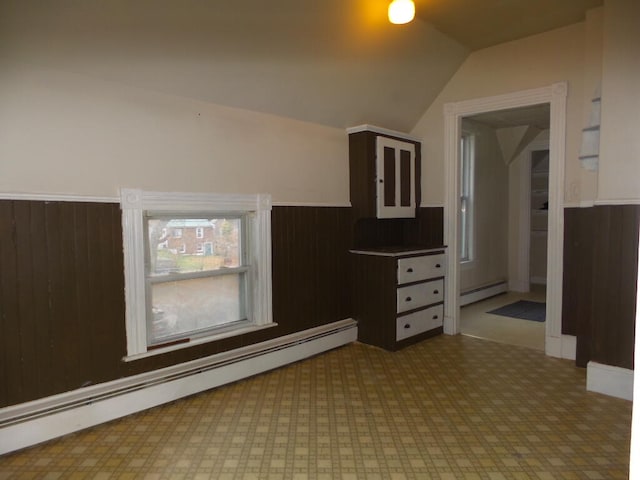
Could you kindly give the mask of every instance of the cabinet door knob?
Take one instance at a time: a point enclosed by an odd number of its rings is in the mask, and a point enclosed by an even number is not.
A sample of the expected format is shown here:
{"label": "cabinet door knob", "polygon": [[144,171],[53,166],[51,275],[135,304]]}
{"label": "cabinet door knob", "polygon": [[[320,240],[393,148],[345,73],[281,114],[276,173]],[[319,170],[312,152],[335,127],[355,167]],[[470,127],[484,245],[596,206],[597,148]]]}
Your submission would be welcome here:
{"label": "cabinet door knob", "polygon": [[383,179],[379,179],[379,183],[382,183],[380,184],[384,183],[384,180]]}
{"label": "cabinet door knob", "polygon": [[410,302],[412,299],[410,296],[408,297],[406,297],[405,301]]}
{"label": "cabinet door knob", "polygon": [[408,273],[413,273],[413,268],[409,267],[407,270]]}
{"label": "cabinet door knob", "polygon": [[406,329],[409,329],[411,327],[410,324],[409,325],[408,323],[404,325],[405,330]]}
{"label": "cabinet door knob", "polygon": [[438,294],[440,292],[438,290],[434,290],[433,292],[434,294]]}
{"label": "cabinet door knob", "polygon": [[434,266],[437,268],[441,268],[441,263],[440,265],[439,263]]}

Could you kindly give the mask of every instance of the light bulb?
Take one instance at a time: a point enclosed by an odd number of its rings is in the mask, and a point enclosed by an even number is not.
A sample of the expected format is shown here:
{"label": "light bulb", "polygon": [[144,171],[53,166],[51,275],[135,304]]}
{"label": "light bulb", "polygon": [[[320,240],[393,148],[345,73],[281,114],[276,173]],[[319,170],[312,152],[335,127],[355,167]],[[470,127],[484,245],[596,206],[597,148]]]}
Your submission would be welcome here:
{"label": "light bulb", "polygon": [[389,4],[388,11],[388,17],[390,22],[394,24],[406,24],[413,20],[415,13],[415,6],[413,0],[394,0]]}

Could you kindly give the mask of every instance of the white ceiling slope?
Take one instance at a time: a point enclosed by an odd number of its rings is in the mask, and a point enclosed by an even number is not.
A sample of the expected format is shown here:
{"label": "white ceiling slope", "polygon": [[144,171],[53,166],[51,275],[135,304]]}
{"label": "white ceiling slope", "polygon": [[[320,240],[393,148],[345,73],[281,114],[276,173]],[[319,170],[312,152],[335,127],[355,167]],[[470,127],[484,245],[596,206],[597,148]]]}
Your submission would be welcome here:
{"label": "white ceiling slope", "polygon": [[602,5],[604,0],[415,0],[417,14],[425,21],[429,22],[441,31],[472,50],[483,48],[547,31],[584,20],[586,11]]}
{"label": "white ceiling slope", "polygon": [[[339,128],[368,123],[404,131],[411,129],[470,52],[467,39],[456,40],[436,29],[422,17],[406,26],[393,26],[386,21],[387,0],[234,0],[230,2],[194,0],[4,0],[0,4],[0,71],[4,62],[26,65],[33,64],[101,78],[137,87],[212,103],[258,111]],[[418,10],[435,2],[446,4],[445,0],[417,0]],[[563,0],[555,4],[572,3],[592,4],[595,0]],[[478,0],[446,0],[454,6],[461,2],[474,3]],[[447,18],[467,18],[453,9]],[[526,3],[522,0],[503,1],[498,3]],[[516,16],[509,21],[518,23],[521,19]]]}

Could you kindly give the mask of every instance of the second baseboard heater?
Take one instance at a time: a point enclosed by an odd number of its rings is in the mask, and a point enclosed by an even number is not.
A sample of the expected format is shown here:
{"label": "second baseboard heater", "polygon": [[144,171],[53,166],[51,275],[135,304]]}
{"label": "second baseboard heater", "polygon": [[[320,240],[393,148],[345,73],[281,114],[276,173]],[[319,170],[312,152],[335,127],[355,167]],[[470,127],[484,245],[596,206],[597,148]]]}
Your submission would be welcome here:
{"label": "second baseboard heater", "polygon": [[463,306],[483,300],[508,291],[508,285],[506,281],[501,281],[464,292],[460,293],[460,306]]}

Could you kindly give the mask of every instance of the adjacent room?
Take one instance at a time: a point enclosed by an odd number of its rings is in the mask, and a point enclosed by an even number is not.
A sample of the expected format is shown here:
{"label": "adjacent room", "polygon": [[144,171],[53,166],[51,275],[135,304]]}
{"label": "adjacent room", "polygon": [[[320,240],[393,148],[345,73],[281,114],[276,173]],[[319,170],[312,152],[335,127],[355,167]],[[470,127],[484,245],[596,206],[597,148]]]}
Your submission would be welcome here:
{"label": "adjacent room", "polygon": [[7,0],[0,5],[0,478],[300,478],[435,478],[637,478],[639,451],[632,426],[635,334],[638,311],[638,237],[640,222],[640,63],[638,59],[640,4],[634,0],[366,0],[205,2],[200,0],[76,1]]}

